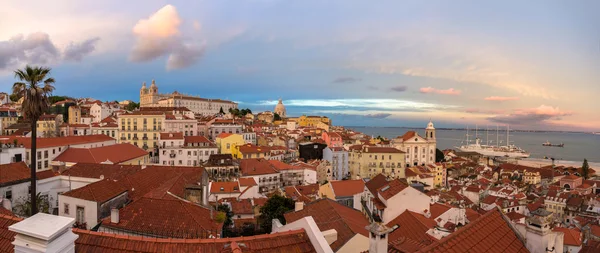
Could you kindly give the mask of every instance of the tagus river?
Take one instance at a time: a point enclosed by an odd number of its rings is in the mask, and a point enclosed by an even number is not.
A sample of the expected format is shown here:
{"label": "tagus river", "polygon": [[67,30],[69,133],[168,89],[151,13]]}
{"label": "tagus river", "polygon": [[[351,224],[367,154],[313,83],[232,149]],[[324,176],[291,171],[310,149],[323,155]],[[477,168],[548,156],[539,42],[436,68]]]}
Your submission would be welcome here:
{"label": "tagus river", "polygon": [[[585,133],[538,132],[510,132],[510,142],[522,148],[531,154],[531,158],[538,158],[551,157],[558,160],[575,161],[583,161],[584,158],[591,162],[600,162],[600,135],[596,135]],[[466,144],[466,130],[436,130],[437,138],[437,147],[440,149],[451,149]],[[349,127],[347,128],[377,137],[379,135],[391,139],[403,134],[408,131],[417,131],[422,136],[424,136],[424,129],[412,129],[396,127]],[[488,138],[490,145],[496,145],[496,131],[489,131],[489,137],[486,136],[486,131],[479,130],[478,135],[484,145]],[[505,145],[506,141],[506,129],[501,129],[497,137],[501,141],[500,145]],[[541,144],[548,141],[554,144],[564,143],[564,148],[554,147],[546,147]],[[471,141],[475,139],[475,131],[469,131]]]}

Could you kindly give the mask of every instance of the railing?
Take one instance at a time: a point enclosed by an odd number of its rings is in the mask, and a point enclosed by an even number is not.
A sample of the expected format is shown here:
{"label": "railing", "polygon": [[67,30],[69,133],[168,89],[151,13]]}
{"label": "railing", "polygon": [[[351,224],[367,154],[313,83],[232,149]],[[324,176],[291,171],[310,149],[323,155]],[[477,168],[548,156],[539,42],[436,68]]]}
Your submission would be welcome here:
{"label": "railing", "polygon": [[172,153],[170,154],[169,155],[170,158],[175,158],[176,156],[176,154],[174,153]]}
{"label": "railing", "polygon": [[131,139],[135,140],[139,140],[138,137],[134,137]]}
{"label": "railing", "polygon": [[148,140],[148,137],[144,136],[143,138],[142,136],[142,140]]}

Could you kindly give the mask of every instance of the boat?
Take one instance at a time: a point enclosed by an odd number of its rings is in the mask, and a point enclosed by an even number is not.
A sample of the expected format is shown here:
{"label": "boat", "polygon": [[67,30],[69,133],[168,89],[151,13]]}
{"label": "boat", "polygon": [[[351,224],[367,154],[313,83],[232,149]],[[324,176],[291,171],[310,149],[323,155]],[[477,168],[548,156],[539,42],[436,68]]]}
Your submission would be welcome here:
{"label": "boat", "polygon": [[[496,135],[497,139],[496,144],[497,145],[481,144],[481,140],[477,136],[477,131],[476,134],[476,138],[474,144],[469,143],[469,130],[467,127],[467,144],[456,148],[460,151],[465,152],[476,152],[489,157],[496,157],[519,158],[526,158],[530,157],[530,153],[515,145],[510,144],[510,136],[509,134],[510,130],[507,125],[507,139],[506,145],[500,146],[499,141],[498,134]],[[497,133],[498,133],[498,128],[497,129]]]}
{"label": "boat", "polygon": [[555,147],[564,147],[564,143],[558,144],[553,144],[548,141],[544,143],[543,142],[542,146]]}

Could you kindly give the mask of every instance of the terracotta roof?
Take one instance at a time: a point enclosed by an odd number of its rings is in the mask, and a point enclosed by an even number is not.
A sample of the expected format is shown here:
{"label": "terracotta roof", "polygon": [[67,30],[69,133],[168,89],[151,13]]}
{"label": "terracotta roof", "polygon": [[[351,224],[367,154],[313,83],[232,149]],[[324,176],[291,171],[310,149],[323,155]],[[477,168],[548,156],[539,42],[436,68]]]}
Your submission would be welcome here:
{"label": "terracotta roof", "polygon": [[330,245],[334,252],[338,250],[349,240],[357,234],[360,234],[368,238],[368,232],[365,227],[369,225],[369,223],[365,216],[359,211],[336,202],[330,199],[321,199],[306,205],[301,211],[293,212],[289,212],[284,214],[286,222],[290,223],[308,216],[312,216],[320,230],[323,231],[334,229],[337,231],[337,240]]}
{"label": "terracotta roof", "polygon": [[220,233],[222,224],[218,223],[212,219],[210,210],[204,207],[194,204],[179,200],[154,199],[148,198],[142,198],[127,205],[119,210],[119,223],[111,223],[110,216],[102,221],[102,226],[120,230],[171,238],[209,238],[210,235],[215,236]]}
{"label": "terracotta roof", "polygon": [[225,138],[230,136],[234,134],[230,133],[219,133],[221,134],[217,135],[217,138]]}
{"label": "terracotta roof", "polygon": [[240,187],[238,183],[239,182],[211,182],[211,186],[210,191],[212,193],[220,194],[218,193],[240,193]]}
{"label": "terracotta roof", "polygon": [[148,155],[148,152],[134,145],[127,143],[118,144],[92,148],[68,148],[53,160],[55,161],[77,163],[102,163],[110,161],[111,163],[116,164],[124,162]]}
{"label": "terracotta roof", "polygon": [[452,208],[452,207],[447,205],[438,203],[433,203],[435,204],[430,205],[430,209],[431,217],[435,219],[436,218],[437,218]]}
{"label": "terracotta roof", "polygon": [[231,205],[233,214],[237,215],[240,214],[254,214],[253,206],[251,200],[249,199],[233,199],[232,201],[228,201]]}
{"label": "terracotta roof", "polygon": [[398,179],[396,179],[391,181],[386,185],[382,187],[377,190],[380,195],[386,200],[387,200],[394,196],[408,187],[409,187],[406,183],[402,182]]}
{"label": "terracotta roof", "polygon": [[36,179],[38,180],[42,180],[54,177],[60,175],[60,173],[54,171],[50,169],[51,170],[39,171],[41,172],[36,172]]}
{"label": "terracotta roof", "polygon": [[[107,233],[102,233],[78,229],[73,230],[79,237],[76,241],[75,252],[95,252],[118,253],[146,253],[179,252],[215,252],[230,253],[247,252],[251,253],[284,252],[303,252],[310,253],[316,251],[310,241],[309,237],[303,229],[255,236],[214,239],[166,239],[118,235]],[[14,246],[9,243],[10,248],[10,252],[14,252]]]}
{"label": "terracotta roof", "polygon": [[582,244],[582,234],[580,230],[576,228],[572,228],[557,227],[552,230],[556,232],[560,232],[564,233],[564,243],[565,245],[574,246],[581,246]]}
{"label": "terracotta roof", "polygon": [[570,180],[575,180],[581,178],[575,175],[569,175],[567,176],[566,176],[562,178],[561,179],[561,180],[565,179]]}
{"label": "terracotta roof", "polygon": [[179,140],[184,139],[183,133],[181,132],[174,132],[172,133],[160,133],[160,140]]}
{"label": "terracotta roof", "polygon": [[600,237],[600,226],[598,225],[591,225],[591,234],[597,237]]}
{"label": "terracotta roof", "polygon": [[118,180],[128,175],[134,174],[142,169],[140,165],[129,165],[107,164],[97,164],[81,163],[77,163],[60,174],[67,176],[89,178],[95,178],[99,179],[103,178],[108,179],[114,179]]}
{"label": "terracotta roof", "polygon": [[[38,149],[43,148],[84,144],[101,142],[110,141],[114,141],[114,139],[106,135],[101,134],[99,135],[73,136],[55,137],[42,138],[38,138],[36,144]],[[27,149],[31,148],[31,137],[11,136],[1,136],[0,138],[5,139],[2,143],[12,143],[16,139],[18,143],[23,145]]]}
{"label": "terracotta roof", "polygon": [[83,187],[79,188],[63,193],[62,195],[75,198],[80,199],[97,202],[98,203],[103,203],[112,199],[118,196],[127,191],[127,190],[122,184],[115,181],[111,179],[106,179],[93,183],[89,184]]}
{"label": "terracotta roof", "polygon": [[368,146],[364,148],[363,147],[363,152],[366,153],[406,153],[396,148],[390,147],[380,147]]}
{"label": "terracotta roof", "polygon": [[31,174],[30,170],[27,165],[23,162],[4,164],[0,165],[0,186],[10,185],[26,181],[31,178]]}
{"label": "terracotta roof", "polygon": [[185,144],[192,143],[213,143],[204,136],[185,136],[184,138],[184,142]]}
{"label": "terracotta roof", "polygon": [[510,219],[512,221],[516,221],[526,217],[526,216],[519,213],[512,211],[514,212],[510,212],[506,214],[506,217]]}
{"label": "terracotta roof", "polygon": [[422,215],[407,210],[385,225],[390,228],[391,228],[397,225],[398,227],[389,234],[389,241],[394,241],[399,239],[403,237],[412,239],[417,242],[426,245],[430,244],[435,240],[429,236],[426,232],[430,229],[435,227],[437,223],[433,219],[429,219]]}
{"label": "terracotta roof", "polygon": [[361,179],[357,180],[346,180],[334,181],[330,181],[331,186],[333,190],[335,197],[347,197],[354,196],[354,195],[362,193],[364,191],[365,185],[364,181]]}
{"label": "terracotta roof", "polygon": [[241,187],[248,186],[246,187],[256,186],[258,185],[254,179],[255,178],[250,177],[248,178],[239,178],[239,184]]}
{"label": "terracotta roof", "polygon": [[486,252],[490,251],[501,252],[529,252],[525,246],[522,240],[503,217],[500,211],[497,209],[487,213],[478,219],[468,224],[441,240],[421,249],[419,252]]}
{"label": "terracotta roof", "polygon": [[470,208],[466,208],[465,210],[466,214],[466,217],[469,223],[470,222],[475,221],[477,219],[482,215],[478,213],[478,212]]}
{"label": "terracotta roof", "polygon": [[8,227],[23,220],[22,219],[11,215],[6,215],[0,214],[0,252],[5,253],[11,253],[15,252],[14,245],[11,243],[14,241],[16,234],[15,232],[9,230]]}
{"label": "terracotta roof", "polygon": [[404,135],[397,137],[400,138],[404,141],[406,141],[416,136],[417,133],[414,131],[410,131],[406,132]]}
{"label": "terracotta roof", "polygon": [[387,184],[387,178],[386,176],[382,174],[379,174],[377,175],[365,183],[365,185],[370,192],[375,196],[377,196],[377,190]]}
{"label": "terracotta roof", "polygon": [[201,167],[166,166],[147,166],[146,168],[137,173],[126,177],[121,181],[126,185],[129,190],[129,197],[135,200],[145,196],[147,194],[152,193],[151,195],[155,197],[162,196],[169,199],[174,195],[185,199],[185,188],[189,185],[198,185],[198,182],[201,182],[203,174],[206,171]]}
{"label": "terracotta roof", "polygon": [[242,159],[240,162],[240,170],[244,176],[259,175],[272,174],[276,174],[279,172],[266,160],[261,158],[259,159]]}

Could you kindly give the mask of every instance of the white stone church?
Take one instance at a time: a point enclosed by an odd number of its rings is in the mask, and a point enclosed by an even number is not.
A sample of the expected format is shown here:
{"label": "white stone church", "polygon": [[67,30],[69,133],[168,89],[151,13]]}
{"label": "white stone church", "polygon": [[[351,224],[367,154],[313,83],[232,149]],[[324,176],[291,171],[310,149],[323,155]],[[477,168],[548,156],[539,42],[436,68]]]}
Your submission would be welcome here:
{"label": "white stone church", "polygon": [[425,137],[421,136],[417,131],[409,131],[402,135],[392,140],[392,145],[398,149],[405,152],[406,164],[409,166],[429,164],[435,163],[436,151],[436,132],[433,123],[430,121],[425,131]]}

